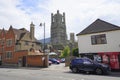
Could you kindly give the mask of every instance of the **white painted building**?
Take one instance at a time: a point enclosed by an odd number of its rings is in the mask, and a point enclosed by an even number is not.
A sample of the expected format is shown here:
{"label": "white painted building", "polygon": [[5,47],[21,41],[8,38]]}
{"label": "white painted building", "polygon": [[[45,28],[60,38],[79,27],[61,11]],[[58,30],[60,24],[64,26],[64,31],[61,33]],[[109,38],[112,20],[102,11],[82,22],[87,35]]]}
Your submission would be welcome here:
{"label": "white painted building", "polygon": [[[120,52],[120,30],[116,30],[114,31],[109,31],[97,33],[82,35],[78,36],[78,41],[79,53],[89,53],[104,52]],[[92,43],[91,36],[96,35],[101,35],[102,34],[103,36],[103,33],[106,37],[106,44],[95,44],[93,45]]]}
{"label": "white painted building", "polygon": [[[95,59],[95,56],[98,55],[100,56],[103,61],[104,63],[105,61],[103,60],[107,60],[103,58],[106,56],[107,56],[108,61],[106,62],[113,65],[112,68],[115,69],[120,69],[120,27],[104,21],[99,19],[98,19],[82,31],[81,32],[77,34],[78,38],[78,43],[79,53],[81,56],[85,56],[89,57],[93,59]],[[113,61],[113,59],[116,59],[116,61]],[[116,64],[113,64],[114,63]]]}

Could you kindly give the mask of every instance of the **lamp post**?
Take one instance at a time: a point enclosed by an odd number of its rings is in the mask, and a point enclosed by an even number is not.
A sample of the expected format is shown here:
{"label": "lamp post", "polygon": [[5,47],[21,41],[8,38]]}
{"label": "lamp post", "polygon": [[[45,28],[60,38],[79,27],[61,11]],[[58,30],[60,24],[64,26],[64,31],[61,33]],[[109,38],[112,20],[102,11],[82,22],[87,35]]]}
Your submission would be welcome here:
{"label": "lamp post", "polygon": [[72,42],[69,43],[70,49],[70,58],[72,55],[72,50],[73,46]]}
{"label": "lamp post", "polygon": [[44,27],[44,44],[43,51],[45,55],[45,21],[44,23],[39,23],[41,24],[39,25]]}

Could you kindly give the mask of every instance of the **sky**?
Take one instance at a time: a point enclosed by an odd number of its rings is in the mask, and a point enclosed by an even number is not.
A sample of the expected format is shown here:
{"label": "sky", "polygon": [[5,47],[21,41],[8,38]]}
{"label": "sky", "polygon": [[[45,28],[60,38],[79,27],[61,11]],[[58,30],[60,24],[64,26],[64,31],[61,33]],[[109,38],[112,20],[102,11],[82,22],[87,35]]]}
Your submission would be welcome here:
{"label": "sky", "polygon": [[8,30],[11,24],[13,27],[14,28],[18,29],[22,28],[26,28],[28,31],[30,28],[30,24],[32,21],[35,25],[35,37],[38,39],[43,39],[44,37],[44,26],[39,26],[40,23],[45,23],[45,32],[46,38],[50,37],[51,18],[51,13],[56,14],[58,9],[61,14],[63,14],[63,12],[65,12],[66,24],[68,39],[70,33],[75,33],[75,35],[80,32],[92,23],[97,19],[99,18],[100,19],[116,25],[119,26],[120,26],[120,0],[0,0],[0,29],[4,29]]}

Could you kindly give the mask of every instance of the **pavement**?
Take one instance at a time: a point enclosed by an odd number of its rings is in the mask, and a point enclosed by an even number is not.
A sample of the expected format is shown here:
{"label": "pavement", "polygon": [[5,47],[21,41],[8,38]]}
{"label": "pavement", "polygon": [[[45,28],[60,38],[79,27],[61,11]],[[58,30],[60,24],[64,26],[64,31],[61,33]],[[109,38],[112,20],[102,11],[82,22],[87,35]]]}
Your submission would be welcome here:
{"label": "pavement", "polygon": [[[32,70],[36,70],[49,71],[54,71],[61,72],[72,73],[70,69],[68,68],[70,67],[65,67],[65,63],[61,63],[59,64],[53,64],[51,65],[47,68],[33,67],[18,67],[4,66],[0,66],[0,68],[4,68],[13,69],[19,69]],[[111,71],[110,75],[107,76],[120,77],[120,71]],[[81,72],[81,74],[82,74],[82,73]]]}
{"label": "pavement", "polygon": [[[72,73],[70,69],[68,68],[70,67],[65,67],[65,63],[60,63],[62,64],[53,64],[47,68],[43,68],[40,70],[47,71],[57,71],[61,72]],[[116,70],[118,71],[110,71],[112,72],[108,75],[106,76],[119,77],[120,77],[120,71]],[[80,74],[82,74],[81,72]],[[93,75],[92,73],[91,75]]]}
{"label": "pavement", "polygon": [[69,67],[65,67],[65,63],[62,63],[58,64],[53,64],[48,67],[49,68],[44,68],[41,70],[49,70],[52,71],[50,70],[55,71],[70,71]]}

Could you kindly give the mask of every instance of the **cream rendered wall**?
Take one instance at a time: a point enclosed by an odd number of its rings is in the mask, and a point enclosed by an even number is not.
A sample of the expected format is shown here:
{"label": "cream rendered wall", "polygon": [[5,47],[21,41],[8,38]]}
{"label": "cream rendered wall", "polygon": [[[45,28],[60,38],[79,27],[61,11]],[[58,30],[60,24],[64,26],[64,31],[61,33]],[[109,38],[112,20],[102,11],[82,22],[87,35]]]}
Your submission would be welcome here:
{"label": "cream rendered wall", "polygon": [[[120,52],[120,30],[115,30],[117,31],[112,31],[99,33],[89,34],[83,35],[79,35],[78,38],[78,43],[79,53],[90,53],[105,52]],[[100,34],[106,34],[107,44],[103,44],[93,45],[91,43],[91,36],[94,35],[99,35]]]}
{"label": "cream rendered wall", "polygon": [[[21,40],[20,42],[21,44],[21,48],[20,46],[21,50],[30,50],[30,48],[32,48],[36,49],[36,43],[34,43],[35,41],[35,39],[32,40],[30,37],[30,34],[28,33],[27,32]],[[25,45],[25,41],[28,41],[30,43],[27,45]],[[32,46],[33,45],[35,46]]]}

